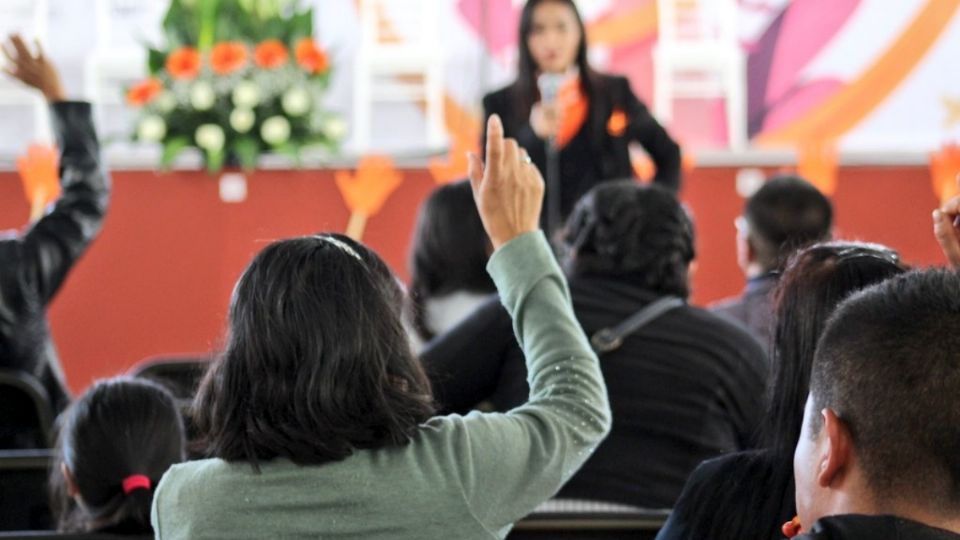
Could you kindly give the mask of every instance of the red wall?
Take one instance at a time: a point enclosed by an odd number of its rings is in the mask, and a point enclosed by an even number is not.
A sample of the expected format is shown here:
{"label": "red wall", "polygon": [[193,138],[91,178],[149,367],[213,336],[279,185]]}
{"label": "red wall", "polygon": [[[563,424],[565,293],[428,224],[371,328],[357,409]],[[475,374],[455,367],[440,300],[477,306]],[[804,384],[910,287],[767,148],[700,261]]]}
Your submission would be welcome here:
{"label": "red wall", "polygon": [[[221,341],[227,304],[234,283],[250,257],[267,242],[277,238],[326,230],[343,231],[349,217],[330,171],[268,171],[250,175],[248,200],[228,205],[219,200],[217,181],[197,171],[160,174],[149,172],[114,172],[114,196],[104,232],[72,272],[49,312],[53,331],[72,390],[79,391],[96,378],[117,374],[149,355],[213,350]],[[926,168],[860,168],[842,169],[836,197],[839,236],[882,242],[899,250],[907,261],[922,265],[939,264],[941,257],[932,236],[930,213],[936,204]],[[697,223],[699,266],[695,281],[695,302],[704,303],[738,292],[744,282],[735,261],[733,221],[743,204],[734,189],[734,168],[697,169],[689,175],[683,197],[695,214]],[[404,171],[405,181],[391,197],[382,213],[369,221],[365,238],[403,278],[407,278],[405,253],[417,206],[434,184],[425,171]],[[14,173],[0,173],[0,228],[21,226],[28,213],[18,179]]]}

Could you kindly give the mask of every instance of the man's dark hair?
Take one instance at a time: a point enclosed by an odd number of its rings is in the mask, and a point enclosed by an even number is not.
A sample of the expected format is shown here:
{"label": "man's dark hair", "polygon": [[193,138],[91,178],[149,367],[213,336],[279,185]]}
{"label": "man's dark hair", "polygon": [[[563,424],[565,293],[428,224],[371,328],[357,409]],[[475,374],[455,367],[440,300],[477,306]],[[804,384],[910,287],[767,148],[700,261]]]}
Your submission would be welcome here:
{"label": "man's dark hair", "polygon": [[602,183],[595,187],[579,201],[568,220],[564,240],[568,252],[566,266],[570,275],[588,275],[625,278],[650,291],[686,298],[689,294],[688,278],[688,265],[695,258],[693,225],[686,212],[672,193],[656,185],[645,186],[629,180]]}
{"label": "man's dark hair", "polygon": [[432,298],[460,291],[475,293],[493,293],[497,290],[486,268],[491,250],[491,245],[478,213],[469,181],[460,181],[436,188],[423,204],[419,213],[410,254],[411,277],[409,310],[414,327],[424,340],[432,339],[435,335],[426,322],[425,303]]}
{"label": "man's dark hair", "polygon": [[428,379],[412,353],[401,322],[402,292],[390,270],[374,252],[344,236],[330,234],[284,240],[269,245],[254,258],[238,282],[230,307],[228,340],[225,354],[215,362],[202,382],[193,409],[203,448],[208,455],[230,461],[247,461],[256,467],[259,461],[283,457],[299,464],[320,464],[344,459],[355,450],[407,444],[421,423],[430,417],[434,410]]}
{"label": "man's dark hair", "polygon": [[[960,372],[960,277],[952,270],[939,269],[910,272],[866,289],[846,300],[829,320],[817,349],[811,377],[811,393],[816,412],[829,407],[849,427],[855,448],[870,487],[876,497],[922,504],[930,511],[954,514],[960,509]],[[822,428],[822,418],[817,413],[812,424],[814,435]]]}
{"label": "man's dark hair", "polygon": [[767,181],[746,203],[744,214],[748,227],[748,238],[759,262],[767,272],[780,269],[792,253],[805,245],[828,239],[832,226],[833,212],[831,203],[816,187],[802,178],[795,176],[778,176]]}

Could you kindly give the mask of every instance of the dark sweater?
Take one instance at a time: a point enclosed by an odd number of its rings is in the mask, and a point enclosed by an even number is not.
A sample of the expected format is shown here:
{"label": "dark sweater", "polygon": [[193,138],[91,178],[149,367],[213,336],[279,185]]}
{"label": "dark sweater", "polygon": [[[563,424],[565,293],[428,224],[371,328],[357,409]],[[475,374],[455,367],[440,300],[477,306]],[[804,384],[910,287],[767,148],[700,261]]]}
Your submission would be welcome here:
{"label": "dark sweater", "polygon": [[809,533],[799,536],[796,540],[859,540],[863,539],[878,540],[960,540],[960,534],[932,527],[913,521],[893,516],[873,516],[848,514],[827,517],[816,522]]}
{"label": "dark sweater", "polygon": [[[762,397],[766,380],[766,361],[761,347],[744,329],[702,309],[687,305],[670,311],[626,339],[621,348],[601,356],[601,369],[607,382],[614,418],[611,435],[560,492],[561,497],[600,500],[653,508],[672,507],[688,475],[702,460],[751,447],[762,411]],[[523,402],[527,391],[526,374],[514,337],[505,331],[505,315],[492,301],[451,332],[432,342],[421,355],[442,406],[459,413],[489,396],[495,410],[505,411]],[[572,278],[570,284],[575,312],[587,335],[618,324],[659,296],[626,283],[592,278]]]}

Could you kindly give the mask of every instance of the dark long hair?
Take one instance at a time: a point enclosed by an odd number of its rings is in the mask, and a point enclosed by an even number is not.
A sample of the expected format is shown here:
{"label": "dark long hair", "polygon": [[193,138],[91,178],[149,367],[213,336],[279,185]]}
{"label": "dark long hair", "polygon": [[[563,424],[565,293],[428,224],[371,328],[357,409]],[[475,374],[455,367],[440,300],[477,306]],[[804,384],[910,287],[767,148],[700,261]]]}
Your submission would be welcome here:
{"label": "dark long hair", "polygon": [[768,414],[761,431],[761,438],[765,446],[779,456],[792,456],[800,435],[804,408],[807,397],[812,363],[816,346],[828,318],[843,299],[852,293],[905,271],[897,253],[885,246],[856,242],[827,242],[814,245],[795,254],[788,263],[776,292],[776,318],[775,343]]}
{"label": "dark long hair", "polygon": [[[58,530],[65,532],[84,532],[103,530],[125,533],[151,533],[150,512],[154,489],[167,469],[185,459],[185,442],[183,422],[174,399],[167,390],[145,379],[116,378],[97,382],[65,412],[50,478],[51,505],[58,522]],[[124,479],[132,475],[145,475],[150,479],[151,489],[135,489],[126,495],[122,486]],[[69,497],[60,464],[65,464],[72,475],[82,501],[79,506]]]}
{"label": "dark long hair", "polygon": [[586,27],[574,1],[570,0],[528,0],[521,13],[519,27],[519,53],[517,79],[514,88],[514,116],[510,119],[503,119],[507,122],[525,122],[529,115],[534,104],[541,99],[537,81],[539,67],[534,60],[527,41],[533,30],[533,18],[535,9],[541,4],[549,2],[564,4],[572,10],[575,16],[581,36],[576,58],[576,64],[579,71],[581,90],[591,105],[595,103],[594,97],[598,80],[597,73],[589,66],[588,57]]}
{"label": "dark long hair", "polygon": [[644,186],[630,180],[602,182],[589,191],[577,204],[568,221],[564,232],[565,268],[570,276],[594,276],[625,279],[652,292],[685,298],[689,295],[688,266],[695,257],[693,224],[686,212],[673,194],[658,185]]}
{"label": "dark long hair", "polygon": [[320,464],[344,459],[355,450],[407,444],[421,422],[430,417],[434,410],[429,384],[418,361],[413,356],[401,322],[402,292],[390,270],[376,254],[345,236],[329,234],[277,241],[266,247],[251,262],[237,284],[230,307],[227,346],[224,355],[213,364],[200,386],[193,410],[201,448],[207,455],[233,462],[246,461],[258,469],[258,461],[282,457],[299,464]]}
{"label": "dark long hair", "polygon": [[491,247],[474,202],[471,186],[468,181],[460,181],[436,188],[421,207],[416,226],[410,254],[411,282],[408,309],[414,328],[424,340],[432,339],[435,333],[426,323],[426,304],[431,298],[461,291],[476,293],[494,293],[496,288],[486,269]]}

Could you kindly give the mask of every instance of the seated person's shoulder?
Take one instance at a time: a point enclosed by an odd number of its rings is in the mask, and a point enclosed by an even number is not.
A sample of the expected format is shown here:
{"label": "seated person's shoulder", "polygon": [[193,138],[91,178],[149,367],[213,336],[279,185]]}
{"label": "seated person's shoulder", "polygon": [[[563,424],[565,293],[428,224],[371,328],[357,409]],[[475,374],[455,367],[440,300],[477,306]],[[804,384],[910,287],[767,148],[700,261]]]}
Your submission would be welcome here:
{"label": "seated person's shoulder", "polygon": [[960,540],[960,535],[946,530],[932,527],[913,521],[889,515],[866,515],[849,514],[831,516],[820,519],[813,526],[809,532],[799,537],[798,540],[857,540],[865,538],[876,540]]}
{"label": "seated person's shoulder", "polygon": [[765,361],[765,353],[761,345],[749,330],[738,321],[732,319],[728,316],[695,306],[688,306],[684,311],[692,332],[696,333],[701,340],[714,343],[719,347],[716,351],[739,351],[738,355],[750,358],[758,358]]}

